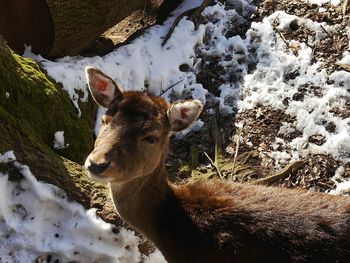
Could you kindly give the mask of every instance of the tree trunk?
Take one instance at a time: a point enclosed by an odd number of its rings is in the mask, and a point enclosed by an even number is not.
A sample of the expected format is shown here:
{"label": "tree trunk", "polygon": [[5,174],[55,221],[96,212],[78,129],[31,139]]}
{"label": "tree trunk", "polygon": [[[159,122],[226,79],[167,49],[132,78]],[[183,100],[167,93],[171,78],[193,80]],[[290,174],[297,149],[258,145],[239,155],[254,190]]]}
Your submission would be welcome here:
{"label": "tree trunk", "polygon": [[50,10],[55,30],[54,43],[48,55],[51,57],[59,57],[63,55],[76,55],[88,47],[104,32],[109,28],[121,21],[135,11],[144,7],[147,2],[143,0],[107,0],[103,1],[89,0],[84,1],[78,0],[46,0]]}
{"label": "tree trunk", "polygon": [[[106,221],[116,224],[121,224],[109,196],[109,191],[106,185],[99,184],[91,181],[83,167],[77,163],[69,160],[65,156],[80,163],[91,150],[93,140],[90,132],[95,111],[89,105],[93,105],[92,99],[82,107],[82,117],[78,118],[75,113],[75,109],[69,98],[68,94],[53,80],[47,77],[39,65],[31,59],[23,58],[10,50],[4,42],[0,34],[0,150],[0,154],[12,150],[19,162],[29,166],[32,173],[39,180],[55,185],[64,190],[69,198],[78,202],[87,208],[96,208],[99,215]],[[66,149],[57,150],[52,147],[53,135],[57,130],[63,130],[65,139],[70,144]],[[10,180],[22,179],[16,167],[11,164],[0,164],[0,172],[8,173]]]}
{"label": "tree trunk", "polygon": [[89,0],[84,1],[76,0],[0,0],[1,5],[0,12],[0,31],[13,49],[20,54],[24,49],[24,44],[31,45],[34,52],[50,57],[61,57],[67,55],[77,55],[89,47],[101,34],[127,17],[137,10],[144,10],[148,6],[154,6],[159,7],[164,0],[107,0],[103,1]]}
{"label": "tree trunk", "polygon": [[45,55],[49,53],[53,44],[54,36],[54,28],[49,10],[45,0],[0,0],[0,32],[5,38],[11,48],[18,53],[22,55],[24,48],[24,44],[31,45],[35,52]]}

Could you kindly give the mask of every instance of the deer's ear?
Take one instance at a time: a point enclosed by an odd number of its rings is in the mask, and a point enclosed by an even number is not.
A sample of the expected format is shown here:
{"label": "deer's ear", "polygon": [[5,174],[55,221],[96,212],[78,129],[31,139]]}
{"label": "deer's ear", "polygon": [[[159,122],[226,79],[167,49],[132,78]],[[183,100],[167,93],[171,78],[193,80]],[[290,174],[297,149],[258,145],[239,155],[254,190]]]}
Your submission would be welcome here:
{"label": "deer's ear", "polygon": [[92,96],[97,103],[103,107],[107,108],[113,100],[117,99],[121,100],[123,96],[123,92],[110,77],[105,74],[99,70],[91,66],[87,66],[85,70],[86,71],[86,75],[88,86],[90,90]]}
{"label": "deer's ear", "polygon": [[185,100],[187,101],[182,101],[176,102],[172,104],[167,113],[169,122],[171,126],[171,130],[177,132],[183,130],[187,128],[193,123],[196,121],[201,112],[203,108],[203,104],[198,100]]}

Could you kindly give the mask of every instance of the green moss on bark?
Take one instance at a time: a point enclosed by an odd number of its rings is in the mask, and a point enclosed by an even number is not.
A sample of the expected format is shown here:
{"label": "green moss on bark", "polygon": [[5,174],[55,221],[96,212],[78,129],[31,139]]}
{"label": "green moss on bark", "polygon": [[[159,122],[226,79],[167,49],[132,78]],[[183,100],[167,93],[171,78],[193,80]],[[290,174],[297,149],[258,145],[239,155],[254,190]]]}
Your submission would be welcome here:
{"label": "green moss on bark", "polygon": [[92,147],[93,139],[91,131],[93,118],[94,107],[93,103],[85,103],[81,104],[82,114],[81,118],[79,118],[74,107],[67,94],[60,86],[47,76],[43,70],[37,63],[30,59],[24,58],[13,53],[4,47],[0,55],[0,106],[8,113],[16,119],[17,124],[23,127],[33,135],[50,147],[53,147],[54,132],[59,131],[64,131],[65,139],[65,143],[70,145],[68,147],[59,151],[61,155],[81,164]]}
{"label": "green moss on bark", "polygon": [[[29,166],[32,172],[38,179],[55,185],[64,190],[70,199],[76,200],[87,208],[94,207],[98,209],[101,217],[110,222],[116,223],[119,221],[109,197],[109,192],[106,186],[91,182],[82,166],[77,163],[82,163],[92,147],[93,137],[91,130],[94,118],[94,106],[93,102],[81,104],[82,118],[78,117],[75,109],[66,92],[56,83],[46,75],[44,70],[33,60],[24,58],[13,53],[4,43],[0,35],[0,154],[9,150],[13,150],[18,161]],[[54,132],[64,130],[65,141],[70,146],[60,151],[53,149]],[[18,173],[14,173],[15,167],[0,167],[1,172],[5,170],[10,173],[10,178],[15,180]]]}

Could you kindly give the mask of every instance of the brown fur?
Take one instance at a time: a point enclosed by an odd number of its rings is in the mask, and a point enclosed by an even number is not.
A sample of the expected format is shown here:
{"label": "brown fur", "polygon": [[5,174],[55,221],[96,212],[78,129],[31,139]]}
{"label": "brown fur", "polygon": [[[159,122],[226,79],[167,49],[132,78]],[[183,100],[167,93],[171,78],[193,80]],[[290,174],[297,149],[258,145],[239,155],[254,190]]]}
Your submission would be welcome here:
{"label": "brown fur", "polygon": [[157,173],[137,179],[118,189],[115,183],[110,183],[116,208],[124,220],[151,239],[161,251],[169,262],[315,262],[350,262],[350,201],[348,197],[334,196],[318,193],[270,187],[246,185],[215,180],[180,186],[171,185],[163,175]]}
{"label": "brown fur", "polygon": [[[173,185],[166,179],[165,160],[168,146],[170,127],[166,115],[169,105],[160,98],[141,92],[127,92],[117,106],[115,113],[105,124],[96,141],[94,150],[90,156],[96,163],[111,161],[111,166],[101,177],[109,179],[115,205],[120,215],[126,222],[151,239],[163,254],[169,263],[242,262],[350,262],[350,197],[332,195],[271,187],[247,185],[216,180],[180,186]],[[150,145],[143,139],[151,135],[158,137],[158,142]]]}

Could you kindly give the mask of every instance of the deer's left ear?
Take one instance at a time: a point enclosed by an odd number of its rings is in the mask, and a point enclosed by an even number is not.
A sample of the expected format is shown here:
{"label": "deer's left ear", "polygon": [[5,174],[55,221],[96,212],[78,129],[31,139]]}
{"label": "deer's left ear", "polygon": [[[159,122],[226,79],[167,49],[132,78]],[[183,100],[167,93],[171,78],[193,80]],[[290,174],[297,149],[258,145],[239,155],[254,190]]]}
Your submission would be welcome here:
{"label": "deer's left ear", "polygon": [[187,128],[193,123],[196,121],[201,112],[203,108],[203,104],[198,100],[185,100],[187,101],[182,101],[176,102],[172,104],[167,113],[168,119],[170,123],[171,127],[171,130],[177,132],[183,130]]}
{"label": "deer's left ear", "polygon": [[87,81],[91,94],[95,101],[100,105],[106,108],[108,108],[111,102],[119,99],[120,101],[123,97],[123,92],[110,77],[105,74],[101,71],[91,66],[87,66],[85,70],[86,74]]}

